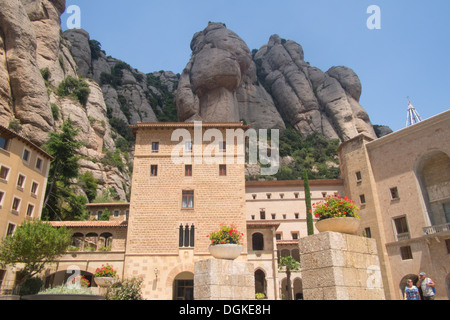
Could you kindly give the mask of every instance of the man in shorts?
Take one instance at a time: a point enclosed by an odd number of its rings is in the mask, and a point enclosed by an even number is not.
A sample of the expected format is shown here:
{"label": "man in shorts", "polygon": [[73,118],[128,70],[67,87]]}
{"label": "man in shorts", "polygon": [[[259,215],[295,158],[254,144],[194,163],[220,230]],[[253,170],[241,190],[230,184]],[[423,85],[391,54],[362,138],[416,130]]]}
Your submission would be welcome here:
{"label": "man in shorts", "polygon": [[422,290],[423,300],[434,300],[435,296],[435,291],[433,290],[435,286],[435,283],[429,278],[427,276],[425,272],[421,272],[419,275],[419,284]]}

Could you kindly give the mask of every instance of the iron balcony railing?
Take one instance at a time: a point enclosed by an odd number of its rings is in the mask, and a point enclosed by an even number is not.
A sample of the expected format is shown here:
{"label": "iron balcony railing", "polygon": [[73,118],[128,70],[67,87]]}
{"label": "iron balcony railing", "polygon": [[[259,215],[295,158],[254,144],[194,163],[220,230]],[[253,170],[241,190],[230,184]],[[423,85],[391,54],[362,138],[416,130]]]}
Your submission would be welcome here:
{"label": "iron balcony railing", "polygon": [[446,224],[432,226],[423,228],[424,232],[425,235],[429,235],[436,234],[441,232],[450,231],[450,223],[446,223]]}

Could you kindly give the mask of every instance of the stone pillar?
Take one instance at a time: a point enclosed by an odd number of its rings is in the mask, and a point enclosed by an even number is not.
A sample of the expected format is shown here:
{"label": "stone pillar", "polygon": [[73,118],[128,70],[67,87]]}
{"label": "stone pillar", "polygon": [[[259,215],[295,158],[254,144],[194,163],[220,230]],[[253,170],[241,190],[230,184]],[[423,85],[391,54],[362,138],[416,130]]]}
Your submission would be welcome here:
{"label": "stone pillar", "polygon": [[385,300],[385,296],[379,260],[377,253],[376,240],[368,238],[332,232],[326,232],[300,239],[300,252],[304,300]]}
{"label": "stone pillar", "polygon": [[212,258],[214,259],[203,260],[196,262],[194,268],[194,296],[195,300],[255,300],[255,283],[253,270],[254,268],[252,264],[245,261],[226,260]]}

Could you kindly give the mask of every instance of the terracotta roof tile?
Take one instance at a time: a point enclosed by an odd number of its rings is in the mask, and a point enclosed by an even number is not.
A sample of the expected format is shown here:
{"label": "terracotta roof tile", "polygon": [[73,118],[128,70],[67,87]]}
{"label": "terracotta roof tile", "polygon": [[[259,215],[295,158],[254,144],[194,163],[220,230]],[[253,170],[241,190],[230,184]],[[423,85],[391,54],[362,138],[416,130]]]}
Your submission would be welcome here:
{"label": "terracotta roof tile", "polygon": [[65,226],[69,228],[89,228],[110,227],[127,227],[129,222],[125,221],[57,221],[55,222],[48,222],[54,227],[60,227]]}

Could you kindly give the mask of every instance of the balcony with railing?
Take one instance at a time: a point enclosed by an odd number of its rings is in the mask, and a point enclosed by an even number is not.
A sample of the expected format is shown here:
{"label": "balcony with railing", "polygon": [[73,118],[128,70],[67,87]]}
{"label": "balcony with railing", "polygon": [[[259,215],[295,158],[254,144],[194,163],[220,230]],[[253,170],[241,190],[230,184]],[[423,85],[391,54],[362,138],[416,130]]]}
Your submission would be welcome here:
{"label": "balcony with railing", "polygon": [[443,232],[450,231],[450,223],[445,223],[447,224],[436,225],[423,228],[424,234],[426,235],[430,235],[437,234]]}

